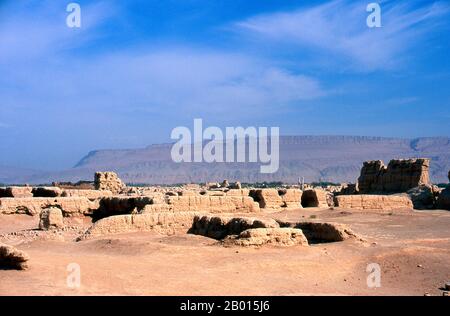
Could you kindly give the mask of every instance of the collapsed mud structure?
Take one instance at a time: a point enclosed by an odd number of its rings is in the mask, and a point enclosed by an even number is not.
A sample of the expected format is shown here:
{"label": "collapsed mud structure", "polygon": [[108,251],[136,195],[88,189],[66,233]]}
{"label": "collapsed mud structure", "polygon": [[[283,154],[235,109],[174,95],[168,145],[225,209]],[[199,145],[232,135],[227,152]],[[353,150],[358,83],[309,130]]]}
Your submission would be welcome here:
{"label": "collapsed mud structure", "polygon": [[341,207],[363,209],[373,209],[388,210],[392,208],[400,208],[404,209],[411,208],[423,210],[430,209],[443,209],[450,210],[450,207],[443,201],[446,195],[446,191],[441,189],[431,183],[429,173],[430,163],[430,159],[426,158],[391,160],[387,166],[380,160],[364,162],[358,181],[353,191],[353,196],[348,195],[347,188],[335,197],[335,205]]}
{"label": "collapsed mud structure", "polygon": [[382,195],[341,195],[335,197],[335,203],[336,207],[349,209],[372,210],[390,211],[393,210],[409,210],[413,209],[413,204],[411,200],[408,196]]}
{"label": "collapsed mud structure", "polygon": [[0,243],[0,269],[7,269],[24,270],[28,269],[28,263],[29,258],[28,254],[23,251],[19,250],[12,246]]}
{"label": "collapsed mud structure", "polygon": [[361,194],[374,193],[392,193],[405,192],[418,186],[430,184],[429,172],[430,164],[430,159],[419,158],[415,159],[391,160],[386,167],[381,160],[364,162],[358,182],[358,189]]}
{"label": "collapsed mud structure", "polygon": [[[435,208],[450,209],[450,185],[443,190],[431,185],[428,173],[430,159],[392,160],[386,167],[381,161],[364,162],[357,185],[328,186],[323,188],[304,185],[303,190],[294,186],[271,188],[243,188],[239,182],[232,184],[225,180],[221,183],[209,183],[205,185],[192,184],[181,187],[129,187],[113,172],[96,172],[94,180],[95,189],[70,187],[46,186],[33,187],[27,186],[15,186],[0,188],[0,213],[5,215],[20,214],[39,217],[38,230],[27,234],[33,238],[39,238],[47,232],[53,238],[72,228],[74,240],[81,241],[112,235],[137,232],[154,232],[165,235],[184,234],[194,234],[214,239],[223,246],[261,246],[265,245],[280,246],[308,245],[323,242],[337,242],[349,239],[364,240],[344,225],[327,222],[285,222],[273,219],[280,211],[305,209],[338,211],[345,210],[386,213],[399,212],[412,212],[414,208]],[[68,223],[77,218],[89,220],[92,224],[89,228],[71,227]],[[10,254],[16,253],[9,248],[3,252]]]}

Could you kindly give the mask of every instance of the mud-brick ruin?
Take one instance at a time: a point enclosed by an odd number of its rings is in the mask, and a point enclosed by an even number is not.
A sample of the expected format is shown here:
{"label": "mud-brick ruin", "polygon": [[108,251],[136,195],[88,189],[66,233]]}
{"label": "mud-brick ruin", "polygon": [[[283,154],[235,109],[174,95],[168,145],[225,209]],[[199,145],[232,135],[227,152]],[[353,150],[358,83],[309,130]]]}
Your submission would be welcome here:
{"label": "mud-brick ruin", "polygon": [[[90,189],[83,188],[50,186],[46,187],[16,186],[0,188],[0,216],[19,214],[37,217],[39,224],[34,230],[0,235],[0,241],[21,239],[30,240],[69,236],[73,242],[117,234],[136,232],[154,232],[167,235],[180,234],[194,234],[216,239],[219,245],[240,247],[269,245],[286,247],[296,245],[307,246],[311,243],[343,241],[349,239],[364,241],[362,237],[345,225],[317,220],[313,218],[290,222],[275,220],[272,216],[284,210],[297,211],[305,207],[313,210],[378,212],[382,213],[411,212],[415,209],[441,209],[450,210],[450,186],[442,190],[430,183],[429,173],[430,159],[391,160],[386,167],[382,161],[370,161],[363,164],[357,184],[325,188],[308,186],[302,190],[298,186],[288,185],[276,188],[242,188],[241,183],[228,183],[188,184],[181,187],[129,187],[113,172],[96,172],[94,179],[94,187]],[[23,269],[27,267],[28,255],[9,246],[0,244],[0,265]],[[74,224],[73,219],[79,219],[74,223],[86,222],[90,225]]]}
{"label": "mud-brick ruin", "polygon": [[406,160],[391,160],[387,166],[380,160],[364,162],[358,182],[358,189],[361,194],[374,193],[392,193],[405,192],[416,187],[424,185],[430,185],[429,171],[430,163],[430,159],[408,159]]}

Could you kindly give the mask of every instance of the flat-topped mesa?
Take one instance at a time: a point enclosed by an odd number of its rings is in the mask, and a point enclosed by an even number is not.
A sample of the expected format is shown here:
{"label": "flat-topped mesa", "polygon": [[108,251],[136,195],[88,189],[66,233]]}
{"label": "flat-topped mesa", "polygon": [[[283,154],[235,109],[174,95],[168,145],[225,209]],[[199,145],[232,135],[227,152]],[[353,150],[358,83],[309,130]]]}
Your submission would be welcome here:
{"label": "flat-topped mesa", "polygon": [[414,159],[409,159],[391,160],[387,166],[380,160],[364,162],[358,182],[358,187],[359,193],[394,193],[405,192],[413,188],[423,185],[429,185],[430,183],[429,173],[430,159],[424,158],[418,158]]}
{"label": "flat-topped mesa", "polygon": [[108,190],[112,192],[113,194],[117,194],[121,193],[126,186],[122,181],[117,175],[116,173],[112,172],[96,172],[95,175],[94,185],[96,190]]}

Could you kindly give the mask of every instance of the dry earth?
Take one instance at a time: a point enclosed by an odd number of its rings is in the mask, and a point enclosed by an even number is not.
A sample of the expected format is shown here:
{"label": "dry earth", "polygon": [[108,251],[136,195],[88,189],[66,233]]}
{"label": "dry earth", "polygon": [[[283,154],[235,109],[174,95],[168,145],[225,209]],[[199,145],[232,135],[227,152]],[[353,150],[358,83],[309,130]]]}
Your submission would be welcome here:
{"label": "dry earth", "polygon": [[[427,293],[434,295],[442,295],[442,286],[450,280],[450,213],[446,211],[418,211],[393,214],[379,214],[371,212],[336,210],[303,209],[260,215],[286,221],[298,222],[303,220],[344,223],[367,241],[347,240],[343,242],[315,244],[309,246],[275,247],[224,247],[212,239],[196,235],[184,234],[166,236],[155,233],[138,233],[115,235],[79,242],[73,242],[79,232],[68,230],[52,238],[23,241],[23,236],[0,239],[30,254],[29,269],[24,271],[0,270],[0,295],[236,295],[423,295]],[[27,234],[38,226],[38,218],[25,215],[0,216],[0,234],[23,230]],[[369,288],[366,281],[368,274],[365,269],[369,263],[379,263],[382,271],[380,288]],[[81,287],[76,289],[67,288],[68,266],[71,262],[81,266]],[[87,228],[90,223],[86,220],[77,219],[73,224]]]}

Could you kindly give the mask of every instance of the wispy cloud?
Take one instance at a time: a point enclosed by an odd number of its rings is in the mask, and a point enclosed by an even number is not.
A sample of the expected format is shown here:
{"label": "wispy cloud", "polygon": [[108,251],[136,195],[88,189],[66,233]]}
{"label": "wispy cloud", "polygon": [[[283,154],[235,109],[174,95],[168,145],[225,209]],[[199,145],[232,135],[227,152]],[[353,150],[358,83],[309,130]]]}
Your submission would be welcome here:
{"label": "wispy cloud", "polygon": [[[101,24],[111,22],[118,23],[121,10],[108,2],[97,2],[82,6],[82,28],[70,30],[65,23],[66,11],[63,5],[55,7],[52,1],[37,1],[34,10],[10,10],[19,4],[12,4],[0,25],[0,95],[3,106],[47,109],[63,105],[99,111],[128,110],[136,109],[152,112],[166,112],[170,109],[175,116],[194,110],[210,113],[228,113],[244,116],[254,112],[255,108],[277,111],[279,107],[305,100],[309,100],[323,96],[326,92],[318,80],[300,73],[284,69],[271,60],[249,55],[204,47],[194,48],[179,44],[164,45],[146,44],[124,48],[115,47],[114,52],[98,48],[96,40],[111,33],[110,28],[105,31]],[[89,45],[96,45],[97,49],[90,52]],[[233,108],[241,111],[230,112]]]}
{"label": "wispy cloud", "polygon": [[[71,72],[57,64],[47,63],[34,66],[29,73],[22,72],[22,76],[15,75],[17,86],[21,86],[20,103],[35,107],[43,103],[39,100],[46,100],[44,107],[54,106],[75,102],[78,107],[94,107],[99,111],[107,110],[112,111],[125,108],[129,110],[134,107],[160,112],[173,111],[174,115],[196,110],[206,113],[222,113],[232,110],[239,110],[242,115],[253,113],[255,109],[277,111],[280,107],[299,101],[315,99],[327,93],[316,79],[279,68],[264,60],[259,60],[243,55],[212,51],[200,51],[188,48],[175,47],[138,51],[133,50],[82,59],[71,59]],[[0,88],[0,94],[7,100],[12,100],[20,92],[10,88],[4,89]]]}
{"label": "wispy cloud", "polygon": [[449,13],[449,4],[442,2],[435,2],[416,8],[412,2],[394,2],[386,1],[381,4],[382,10],[382,28],[367,28],[366,19],[369,13],[366,12],[367,1],[355,1],[337,0],[313,7],[300,9],[290,12],[273,13],[255,16],[235,23],[235,29],[247,35],[259,35],[263,41],[273,41],[279,43],[285,43],[302,48],[319,49],[318,54],[328,53],[339,59],[335,60],[342,64],[342,61],[351,62],[355,69],[366,71],[390,68],[397,66],[402,61],[401,56],[408,52],[408,50],[420,44],[420,40],[431,31],[435,30],[441,18]]}
{"label": "wispy cloud", "polygon": [[66,18],[68,14],[66,10],[67,3],[60,3],[56,6],[54,1],[48,0],[41,1],[27,1],[22,3],[14,1],[5,2],[1,8],[0,13],[0,61],[11,63],[15,61],[25,60],[29,61],[43,56],[47,58],[62,52],[79,47],[88,42],[96,39],[99,34],[96,30],[107,19],[117,13],[115,6],[104,1],[100,1],[82,6],[82,28],[69,28],[66,24]]}
{"label": "wispy cloud", "polygon": [[413,96],[409,96],[405,97],[402,97],[389,99],[386,103],[389,105],[408,105],[416,103],[420,100],[420,98]]}

